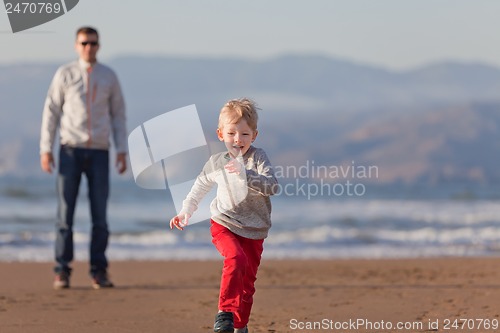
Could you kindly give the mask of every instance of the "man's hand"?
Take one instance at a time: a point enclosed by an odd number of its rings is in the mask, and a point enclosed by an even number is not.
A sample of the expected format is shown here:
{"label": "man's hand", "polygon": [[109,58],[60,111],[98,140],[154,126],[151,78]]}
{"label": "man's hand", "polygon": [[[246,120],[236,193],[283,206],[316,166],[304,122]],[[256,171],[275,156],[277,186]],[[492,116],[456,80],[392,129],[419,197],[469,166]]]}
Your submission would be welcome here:
{"label": "man's hand", "polygon": [[51,174],[53,169],[55,165],[54,164],[53,154],[49,152],[45,153],[43,153],[40,155],[40,159],[41,169],[45,172]]}
{"label": "man's hand", "polygon": [[119,174],[123,174],[127,169],[127,166],[126,153],[118,153],[116,159],[116,167]]}

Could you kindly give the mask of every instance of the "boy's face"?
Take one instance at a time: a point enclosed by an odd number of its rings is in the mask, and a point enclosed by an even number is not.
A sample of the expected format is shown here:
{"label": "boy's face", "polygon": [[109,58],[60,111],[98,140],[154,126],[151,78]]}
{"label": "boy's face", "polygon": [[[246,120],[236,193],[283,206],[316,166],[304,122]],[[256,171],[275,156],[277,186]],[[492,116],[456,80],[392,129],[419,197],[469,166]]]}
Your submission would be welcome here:
{"label": "boy's face", "polygon": [[230,154],[234,157],[238,156],[239,154],[244,155],[248,150],[251,145],[257,136],[258,131],[253,131],[248,125],[246,119],[242,119],[235,124],[225,123],[222,129],[220,128],[217,129],[217,133],[219,140],[224,142]]}

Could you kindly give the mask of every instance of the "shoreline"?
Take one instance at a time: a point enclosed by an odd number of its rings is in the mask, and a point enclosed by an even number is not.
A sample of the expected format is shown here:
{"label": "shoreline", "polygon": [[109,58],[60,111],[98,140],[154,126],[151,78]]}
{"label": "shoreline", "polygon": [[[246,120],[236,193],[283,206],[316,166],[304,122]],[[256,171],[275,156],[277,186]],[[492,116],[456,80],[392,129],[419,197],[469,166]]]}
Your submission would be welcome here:
{"label": "shoreline", "polygon": [[[455,332],[495,332],[479,325],[499,323],[500,315],[500,257],[400,259],[263,260],[258,276],[254,306],[249,325],[250,332],[313,332],[446,332],[445,325],[461,319],[469,319],[473,329]],[[75,262],[73,266],[72,288],[68,290],[52,290],[52,263],[40,263],[0,262],[1,279],[0,294],[0,332],[179,332],[183,333],[212,332],[213,318],[217,310],[218,291],[222,260],[196,261],[116,261],[110,263],[110,276],[117,287],[106,290],[92,290],[86,262]],[[422,327],[396,329],[396,323],[420,323]],[[362,321],[366,326],[353,328],[352,323]]]}

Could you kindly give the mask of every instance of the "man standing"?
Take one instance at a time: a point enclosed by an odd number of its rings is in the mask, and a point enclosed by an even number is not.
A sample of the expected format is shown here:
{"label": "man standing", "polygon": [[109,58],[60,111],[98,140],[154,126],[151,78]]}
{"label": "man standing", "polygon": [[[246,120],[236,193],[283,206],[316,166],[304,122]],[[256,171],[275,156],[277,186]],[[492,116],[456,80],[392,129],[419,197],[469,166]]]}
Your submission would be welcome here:
{"label": "man standing", "polygon": [[57,71],[50,86],[44,107],[41,131],[40,149],[42,170],[51,174],[54,167],[53,147],[58,127],[60,142],[57,181],[58,201],[55,253],[56,265],[54,269],[56,275],[53,287],[56,289],[69,288],[71,271],[70,264],[73,259],[73,220],[81,177],[84,173],[88,182],[88,194],[92,224],[90,251],[90,274],[92,278],[92,284],[95,289],[114,287],[108,276],[108,263],[105,253],[108,244],[107,205],[109,189],[109,138],[112,133],[117,154],[116,159],[117,171],[121,174],[125,172],[127,167],[126,156],[127,149],[125,104],[117,77],[110,68],[97,62],[96,55],[99,49],[99,36],[96,29],[89,27],[83,27],[77,30],[75,48],[79,56],[78,60],[62,66]]}

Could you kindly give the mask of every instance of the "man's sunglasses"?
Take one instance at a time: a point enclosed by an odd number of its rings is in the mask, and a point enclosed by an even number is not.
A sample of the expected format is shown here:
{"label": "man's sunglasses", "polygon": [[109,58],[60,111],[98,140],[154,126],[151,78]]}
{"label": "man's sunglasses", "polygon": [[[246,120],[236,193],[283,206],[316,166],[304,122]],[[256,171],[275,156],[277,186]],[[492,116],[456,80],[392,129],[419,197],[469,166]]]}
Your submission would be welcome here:
{"label": "man's sunglasses", "polygon": [[89,44],[92,46],[97,46],[98,44],[98,42],[96,41],[84,41],[79,43],[81,44],[81,45],[85,47],[86,46]]}

